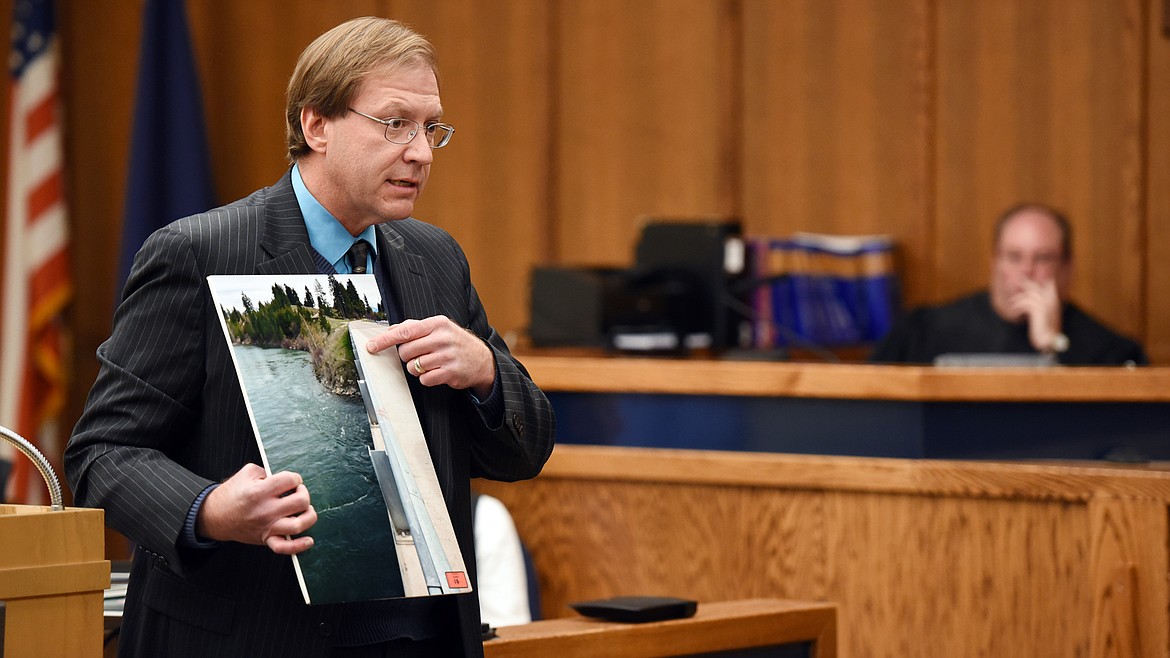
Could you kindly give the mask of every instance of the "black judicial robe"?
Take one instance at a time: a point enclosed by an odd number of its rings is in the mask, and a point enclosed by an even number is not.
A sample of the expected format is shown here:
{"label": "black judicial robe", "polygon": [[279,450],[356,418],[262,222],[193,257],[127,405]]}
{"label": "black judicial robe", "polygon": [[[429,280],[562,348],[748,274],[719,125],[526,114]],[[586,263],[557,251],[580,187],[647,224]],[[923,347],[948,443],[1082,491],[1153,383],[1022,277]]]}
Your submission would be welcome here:
{"label": "black judicial robe", "polygon": [[[993,310],[988,291],[982,291],[941,306],[920,307],[900,319],[872,353],[870,361],[882,363],[931,364],[938,355],[952,353],[1037,354],[1029,342],[1026,322],[1013,323],[1005,321]],[[1069,350],[1057,356],[1060,363],[1066,365],[1122,365],[1130,362],[1140,365],[1148,365],[1148,358],[1138,343],[1114,332],[1071,303],[1065,302],[1062,313],[1062,330],[1069,339]]]}

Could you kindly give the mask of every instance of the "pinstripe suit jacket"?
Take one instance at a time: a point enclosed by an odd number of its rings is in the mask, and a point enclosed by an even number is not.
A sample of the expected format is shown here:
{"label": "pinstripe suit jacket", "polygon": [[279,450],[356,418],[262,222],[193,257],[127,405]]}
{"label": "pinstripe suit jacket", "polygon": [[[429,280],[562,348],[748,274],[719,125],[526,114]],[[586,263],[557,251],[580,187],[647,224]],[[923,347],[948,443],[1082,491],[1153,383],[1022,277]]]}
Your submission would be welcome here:
{"label": "pinstripe suit jacket", "polygon": [[[377,621],[379,603],[305,606],[289,558],[274,555],[267,548],[226,542],[213,549],[197,550],[179,546],[179,537],[192,502],[208,484],[227,478],[248,462],[261,463],[238,382],[204,278],[211,274],[316,274],[305,225],[287,173],[278,183],[235,203],[175,222],[152,235],[136,258],[110,338],[97,349],[101,370],[65,453],[65,468],[78,505],[105,508],[107,523],[137,544],[121,640],[122,655],[179,656],[319,656],[329,653],[331,631],[341,618]],[[461,249],[445,231],[411,218],[378,225],[379,259],[401,312],[410,319],[443,314],[485,339],[494,352],[505,402],[504,422],[496,429],[481,417],[465,391],[422,386],[408,376],[436,470],[468,568],[474,568],[469,481],[472,476],[512,481],[536,476],[552,450],[555,420],[548,402],[487,321]],[[455,623],[455,607],[467,655],[481,655],[475,595],[441,597]]]}

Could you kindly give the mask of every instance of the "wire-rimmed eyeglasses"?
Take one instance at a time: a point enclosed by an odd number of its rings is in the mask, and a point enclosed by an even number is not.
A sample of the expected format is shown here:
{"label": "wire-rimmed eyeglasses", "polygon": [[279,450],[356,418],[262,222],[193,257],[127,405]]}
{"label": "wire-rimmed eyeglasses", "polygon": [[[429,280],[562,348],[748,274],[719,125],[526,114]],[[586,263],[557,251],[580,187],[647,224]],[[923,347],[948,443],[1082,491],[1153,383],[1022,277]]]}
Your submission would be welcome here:
{"label": "wire-rimmed eyeglasses", "polygon": [[385,127],[384,138],[392,143],[403,145],[410,143],[421,130],[431,148],[436,149],[441,148],[449,143],[454,131],[454,127],[445,123],[433,122],[422,125],[411,119],[400,117],[393,117],[382,119],[369,115],[348,107],[347,110],[381,124]]}

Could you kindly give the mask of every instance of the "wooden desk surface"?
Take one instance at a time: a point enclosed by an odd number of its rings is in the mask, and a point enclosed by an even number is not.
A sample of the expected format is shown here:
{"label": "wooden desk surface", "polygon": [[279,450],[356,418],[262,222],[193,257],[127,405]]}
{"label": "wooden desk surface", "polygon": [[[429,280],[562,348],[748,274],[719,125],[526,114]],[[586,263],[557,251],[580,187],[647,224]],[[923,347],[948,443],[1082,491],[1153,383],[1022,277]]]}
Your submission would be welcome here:
{"label": "wooden desk surface", "polygon": [[498,628],[498,638],[484,642],[485,658],[594,658],[601,655],[610,658],[651,658],[661,656],[673,656],[802,642],[814,642],[814,655],[818,658],[834,658],[836,654],[836,605],[826,603],[766,599],[751,599],[738,601],[700,602],[694,618],[637,624],[610,622],[580,616],[545,620],[524,625]]}
{"label": "wooden desk surface", "polygon": [[923,401],[1077,402],[1170,402],[1170,367],[1127,368],[1123,367],[993,368],[948,368],[854,364],[835,364],[600,356],[568,356],[525,352],[518,355],[542,390],[553,392],[639,393]]}

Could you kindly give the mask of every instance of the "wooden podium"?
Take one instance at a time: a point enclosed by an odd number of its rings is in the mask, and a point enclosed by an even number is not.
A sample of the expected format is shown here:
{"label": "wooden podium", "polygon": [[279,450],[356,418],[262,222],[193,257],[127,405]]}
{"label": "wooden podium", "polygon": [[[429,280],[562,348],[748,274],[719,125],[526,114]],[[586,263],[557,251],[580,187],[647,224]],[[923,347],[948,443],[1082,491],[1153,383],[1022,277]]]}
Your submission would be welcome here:
{"label": "wooden podium", "polygon": [[71,508],[54,512],[47,506],[0,505],[0,600],[3,604],[3,624],[0,628],[0,655],[4,658],[83,658],[102,655],[103,623],[103,591],[110,585],[110,563],[104,559],[104,514],[103,510]]}

